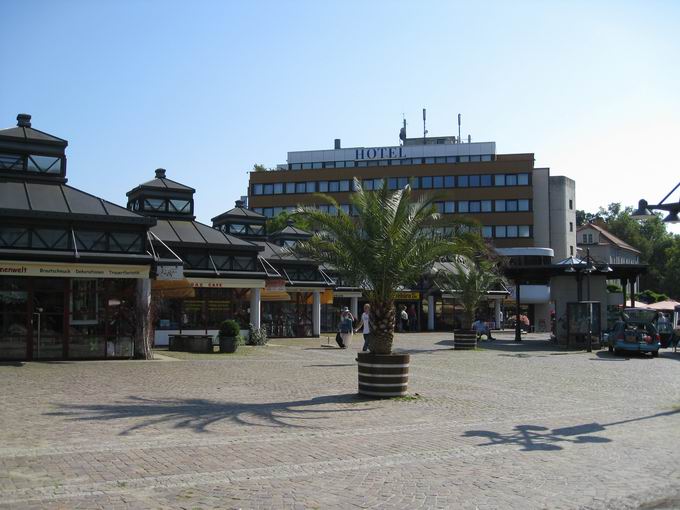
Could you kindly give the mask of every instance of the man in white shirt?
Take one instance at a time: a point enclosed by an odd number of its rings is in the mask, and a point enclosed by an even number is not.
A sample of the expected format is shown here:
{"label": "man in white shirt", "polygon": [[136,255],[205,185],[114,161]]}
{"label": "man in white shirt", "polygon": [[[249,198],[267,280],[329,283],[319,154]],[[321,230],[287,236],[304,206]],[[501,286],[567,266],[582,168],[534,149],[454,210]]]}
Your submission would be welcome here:
{"label": "man in white shirt", "polygon": [[364,306],[360,321],[355,331],[356,332],[363,328],[364,345],[363,346],[362,351],[365,352],[369,350],[370,328],[370,306],[367,302]]}

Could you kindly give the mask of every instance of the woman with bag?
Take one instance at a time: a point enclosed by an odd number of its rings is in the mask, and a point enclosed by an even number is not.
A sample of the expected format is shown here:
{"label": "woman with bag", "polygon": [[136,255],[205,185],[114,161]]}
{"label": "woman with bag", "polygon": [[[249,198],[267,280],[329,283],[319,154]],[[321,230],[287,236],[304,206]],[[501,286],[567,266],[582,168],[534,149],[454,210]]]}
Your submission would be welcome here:
{"label": "woman with bag", "polygon": [[353,327],[354,319],[347,306],[342,309],[338,330],[339,331],[337,336],[338,344],[341,348],[348,348],[351,344],[353,333]]}

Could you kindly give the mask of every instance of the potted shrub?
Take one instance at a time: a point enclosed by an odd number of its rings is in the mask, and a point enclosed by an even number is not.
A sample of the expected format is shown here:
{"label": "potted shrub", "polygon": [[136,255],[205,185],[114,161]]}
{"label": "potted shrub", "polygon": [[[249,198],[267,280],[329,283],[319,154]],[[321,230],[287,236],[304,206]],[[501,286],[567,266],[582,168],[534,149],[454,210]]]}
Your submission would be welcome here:
{"label": "potted shrub", "polygon": [[236,351],[238,345],[240,332],[240,326],[235,320],[226,320],[221,323],[219,333],[219,340],[220,352],[232,353]]}
{"label": "potted shrub", "polygon": [[296,213],[315,225],[317,232],[308,240],[299,242],[291,249],[294,253],[327,265],[339,273],[343,281],[365,288],[370,304],[370,351],[358,354],[359,394],[386,398],[406,394],[408,378],[409,354],[393,354],[392,350],[395,322],[394,300],[398,286],[417,283],[432,267],[434,262],[468,252],[474,247],[480,250],[481,238],[476,234],[465,233],[447,234],[440,227],[460,226],[461,221],[437,213],[434,196],[422,196],[415,200],[410,185],[395,191],[389,190],[386,182],[377,191],[364,191],[359,180],[355,178],[351,198],[353,215],[344,212],[331,197],[320,195],[337,210],[337,214],[329,214],[313,207],[300,207]]}
{"label": "potted shrub", "polygon": [[258,346],[267,345],[268,339],[265,328],[255,328],[252,323],[249,326],[249,332],[247,344],[252,345]]}
{"label": "potted shrub", "polygon": [[482,299],[491,288],[503,280],[496,268],[490,261],[482,259],[476,260],[465,257],[459,257],[454,263],[455,273],[449,273],[442,277],[446,286],[451,287],[451,291],[458,294],[464,310],[464,319],[460,329],[454,331],[454,348],[461,350],[476,348],[477,340],[477,333],[473,329],[472,325],[475,318],[475,312]]}

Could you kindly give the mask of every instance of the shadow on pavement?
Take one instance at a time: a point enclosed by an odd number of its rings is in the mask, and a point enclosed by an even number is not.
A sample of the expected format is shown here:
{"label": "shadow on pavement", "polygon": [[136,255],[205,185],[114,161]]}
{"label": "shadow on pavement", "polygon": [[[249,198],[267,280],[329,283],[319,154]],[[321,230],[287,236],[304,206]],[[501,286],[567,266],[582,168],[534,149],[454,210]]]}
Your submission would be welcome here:
{"label": "shadow on pavement", "polygon": [[680,412],[680,408],[669,411],[661,412],[657,414],[602,424],[596,422],[569,427],[550,429],[544,426],[530,425],[516,425],[512,432],[504,434],[498,432],[482,430],[467,430],[463,435],[467,437],[480,437],[489,441],[476,446],[484,446],[508,444],[521,446],[520,451],[555,451],[564,449],[557,443],[571,443],[575,444],[596,443],[607,443],[613,441],[608,438],[591,434],[603,432],[609,427],[661,417],[674,415]]}
{"label": "shadow on pavement", "polygon": [[254,403],[226,402],[203,399],[152,399],[130,396],[127,401],[105,404],[67,404],[59,405],[59,411],[44,413],[49,416],[60,416],[75,421],[103,421],[128,420],[137,418],[141,420],[124,430],[118,435],[127,435],[137,430],[164,424],[172,424],[175,429],[191,429],[196,432],[208,432],[211,425],[225,420],[245,425],[255,425],[273,427],[303,427],[307,425],[290,424],[289,420],[320,420],[331,419],[335,413],[366,411],[372,408],[356,408],[330,409],[320,407],[325,405],[361,403],[371,401],[356,394],[342,394],[313,398],[308,400],[268,403]]}

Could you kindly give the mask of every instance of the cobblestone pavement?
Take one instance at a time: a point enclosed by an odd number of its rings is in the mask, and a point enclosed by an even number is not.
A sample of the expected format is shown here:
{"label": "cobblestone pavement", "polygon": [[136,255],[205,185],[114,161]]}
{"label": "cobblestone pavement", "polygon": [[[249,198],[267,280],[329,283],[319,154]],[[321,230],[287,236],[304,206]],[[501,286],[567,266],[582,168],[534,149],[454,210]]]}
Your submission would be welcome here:
{"label": "cobblestone pavement", "polygon": [[410,392],[415,398],[381,401],[356,398],[356,344],[348,350],[325,347],[327,339],[277,341],[253,354],[214,360],[0,364],[0,508],[70,509],[75,508],[295,508],[460,508],[464,509],[603,508],[680,509],[680,353],[663,352],[659,358],[613,356],[606,352],[563,352],[532,334],[521,344],[513,343],[509,332],[477,351],[453,351],[450,334],[438,333],[397,335],[396,348],[412,352]]}

